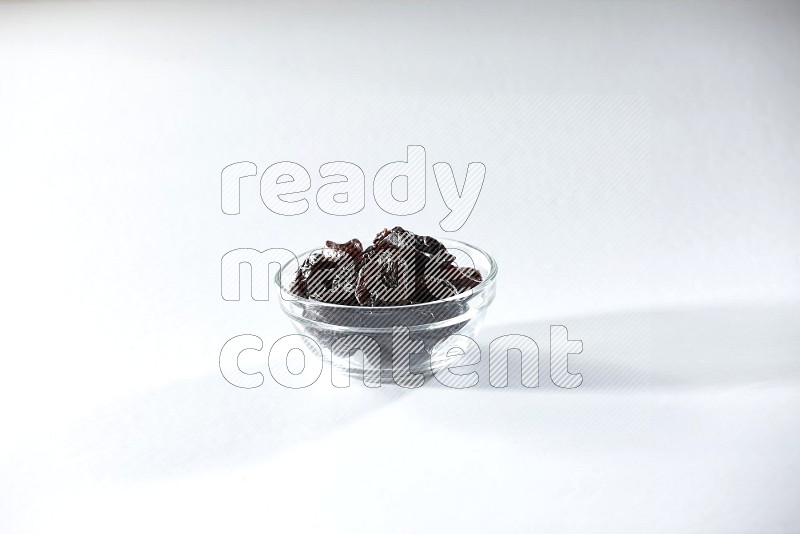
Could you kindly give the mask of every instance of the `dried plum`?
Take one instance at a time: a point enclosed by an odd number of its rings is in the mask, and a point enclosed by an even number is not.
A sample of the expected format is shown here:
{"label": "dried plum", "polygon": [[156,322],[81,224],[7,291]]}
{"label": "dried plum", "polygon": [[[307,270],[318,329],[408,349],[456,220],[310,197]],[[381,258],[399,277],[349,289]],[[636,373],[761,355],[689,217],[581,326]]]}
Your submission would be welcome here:
{"label": "dried plum", "polygon": [[455,257],[449,253],[444,245],[433,237],[417,235],[398,226],[378,233],[370,246],[365,249],[357,238],[344,243],[326,242],[326,247],[309,255],[295,274],[291,291],[300,296],[319,301],[346,305],[379,307],[408,305],[435,301],[454,296],[478,285],[482,280],[480,273],[473,268],[459,267],[454,264]]}
{"label": "dried plum", "polygon": [[330,241],[326,241],[326,247],[330,249],[343,251],[350,255],[355,260],[363,253],[363,247],[360,241],[356,238],[341,244]]}

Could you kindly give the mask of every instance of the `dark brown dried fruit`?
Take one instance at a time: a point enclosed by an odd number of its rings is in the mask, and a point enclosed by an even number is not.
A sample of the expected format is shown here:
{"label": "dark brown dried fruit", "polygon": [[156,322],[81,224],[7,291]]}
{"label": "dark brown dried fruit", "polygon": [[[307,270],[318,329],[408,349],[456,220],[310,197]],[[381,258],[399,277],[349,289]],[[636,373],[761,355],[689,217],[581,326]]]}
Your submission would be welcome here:
{"label": "dark brown dried fruit", "polygon": [[291,290],[299,296],[330,303],[359,306],[399,306],[436,301],[456,295],[478,285],[483,279],[476,269],[455,266],[455,259],[439,241],[431,237],[418,235],[399,227],[384,229],[376,235],[371,246],[364,249],[357,238],[341,244],[330,241],[326,241],[326,247],[309,255],[295,275]]}
{"label": "dark brown dried fruit", "polygon": [[350,255],[353,259],[357,259],[363,252],[363,248],[361,243],[356,237],[347,242],[342,244],[338,244],[332,241],[326,241],[326,247],[331,249],[344,251]]}

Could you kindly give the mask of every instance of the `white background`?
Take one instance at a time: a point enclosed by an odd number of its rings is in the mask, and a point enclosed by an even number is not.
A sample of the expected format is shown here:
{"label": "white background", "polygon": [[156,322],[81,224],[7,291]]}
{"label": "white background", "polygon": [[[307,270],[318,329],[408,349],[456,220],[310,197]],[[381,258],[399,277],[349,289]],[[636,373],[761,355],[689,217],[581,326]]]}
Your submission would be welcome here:
{"label": "white background", "polygon": [[[799,6],[790,2],[314,3],[8,3],[0,4],[0,160],[6,185],[3,197],[3,368],[0,374],[0,532],[188,530],[517,532],[539,530],[598,532],[798,532],[800,368],[800,209]],[[499,389],[489,387],[487,374],[473,390],[454,391],[432,382],[413,392],[398,387],[334,389],[325,378],[307,390],[288,391],[270,380],[253,391],[234,388],[219,374],[219,350],[230,336],[255,333],[268,345],[292,329],[275,302],[224,302],[219,295],[221,255],[237,247],[309,249],[329,239],[369,238],[382,227],[401,224],[420,233],[443,235],[438,223],[446,213],[429,166],[446,160],[462,178],[470,161],[486,164],[486,183],[469,222],[451,237],[477,244],[494,255],[500,267],[497,295],[479,341],[510,333],[530,335],[542,349],[541,387]],[[258,179],[243,180],[241,215],[220,212],[220,170],[244,159],[263,169],[276,161],[297,161],[312,173],[311,210],[295,218],[270,214],[258,197]],[[428,171],[427,206],[421,213],[405,218],[383,214],[370,195],[371,178],[383,164],[404,158],[407,144],[426,146]],[[349,218],[324,215],[313,203],[321,163],[338,160],[356,162],[367,174],[367,209]],[[578,390],[558,390],[547,378],[550,324],[564,324],[585,349],[569,362],[585,381]],[[266,370],[264,355],[243,359],[247,370]]]}

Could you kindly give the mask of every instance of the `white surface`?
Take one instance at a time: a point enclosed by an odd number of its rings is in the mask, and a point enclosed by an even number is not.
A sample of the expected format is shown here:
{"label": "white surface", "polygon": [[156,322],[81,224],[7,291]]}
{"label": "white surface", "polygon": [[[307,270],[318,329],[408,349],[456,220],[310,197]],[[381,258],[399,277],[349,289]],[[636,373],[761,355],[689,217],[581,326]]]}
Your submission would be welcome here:
{"label": "white surface", "polygon": [[[263,529],[282,531],[436,530],[440,531],[797,532],[800,297],[800,182],[798,178],[800,9],[793,3],[572,2],[536,4],[436,4],[423,8],[394,4],[207,4],[191,9],[175,4],[7,3],[0,5],[0,159],[7,182],[3,205],[5,347],[0,388],[0,532],[95,531]],[[494,390],[486,382],[469,391],[451,391],[432,383],[412,392],[396,388],[335,390],[325,380],[304,391],[287,391],[270,382],[250,392],[233,388],[218,374],[219,349],[234,334],[255,333],[268,345],[291,330],[274,302],[223,302],[219,295],[219,259],[237,247],[306,249],[330,238],[368,237],[381,226],[398,224],[433,235],[446,212],[429,173],[428,206],[407,219],[382,214],[368,193],[364,212],[344,219],[326,216],[315,207],[290,219],[270,214],[259,200],[257,180],[242,184],[242,214],[228,217],[219,210],[219,173],[226,164],[249,159],[262,171],[274,161],[293,160],[310,170],[314,192],[322,162],[355,161],[370,179],[384,163],[403,158],[407,144],[425,145],[429,164],[446,160],[461,177],[470,161],[484,162],[487,182],[470,221],[452,236],[489,249],[501,266],[498,293],[480,342],[511,332],[532,336],[542,349],[541,388]],[[578,390],[560,391],[547,381],[548,325],[564,324],[585,349],[569,363],[585,380]],[[252,370],[265,368],[256,356],[242,362]]]}

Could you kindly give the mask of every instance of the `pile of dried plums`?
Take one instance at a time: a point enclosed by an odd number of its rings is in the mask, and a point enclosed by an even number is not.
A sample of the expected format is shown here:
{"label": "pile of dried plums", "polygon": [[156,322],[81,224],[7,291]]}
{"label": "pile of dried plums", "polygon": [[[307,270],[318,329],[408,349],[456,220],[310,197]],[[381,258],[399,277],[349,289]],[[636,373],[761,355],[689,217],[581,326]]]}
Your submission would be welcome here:
{"label": "pile of dried plums", "polygon": [[326,247],[309,255],[296,273],[291,289],[296,295],[323,302],[354,306],[396,306],[431,302],[454,296],[478,285],[482,280],[480,273],[472,268],[455,266],[454,256],[449,253],[444,245],[432,237],[417,235],[398,226],[390,230],[385,229],[377,234],[372,245],[364,249],[357,238],[341,244],[327,241]]}

